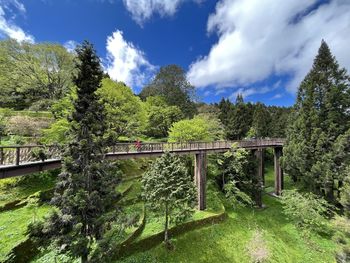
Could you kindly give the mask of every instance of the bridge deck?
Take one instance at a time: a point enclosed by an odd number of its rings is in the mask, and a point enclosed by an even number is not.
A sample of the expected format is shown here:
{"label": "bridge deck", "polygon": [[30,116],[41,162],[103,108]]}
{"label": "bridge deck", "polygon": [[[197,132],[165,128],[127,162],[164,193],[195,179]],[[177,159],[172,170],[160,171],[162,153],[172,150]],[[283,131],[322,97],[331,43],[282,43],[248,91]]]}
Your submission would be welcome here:
{"label": "bridge deck", "polygon": [[[159,156],[166,151],[172,152],[178,154],[193,154],[205,151],[206,153],[225,152],[234,145],[239,148],[253,149],[275,147],[282,147],[285,141],[284,139],[258,139],[256,140],[226,141],[204,142],[170,143],[142,143],[138,146],[134,143],[118,143],[112,146],[108,147],[107,151],[106,158],[111,160],[116,159],[124,159],[137,158],[154,157]],[[49,146],[31,145],[23,146],[0,146],[0,179],[51,169],[57,168],[61,166],[61,151],[60,147],[53,145]],[[38,152],[39,148],[43,151],[47,158],[41,162],[38,157]]]}

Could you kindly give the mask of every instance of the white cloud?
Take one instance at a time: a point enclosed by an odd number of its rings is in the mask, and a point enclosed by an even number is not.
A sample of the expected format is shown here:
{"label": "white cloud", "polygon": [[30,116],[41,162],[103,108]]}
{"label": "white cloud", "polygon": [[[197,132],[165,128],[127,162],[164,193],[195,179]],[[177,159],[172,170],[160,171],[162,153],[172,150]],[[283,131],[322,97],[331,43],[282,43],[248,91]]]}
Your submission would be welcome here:
{"label": "white cloud", "polygon": [[[140,25],[147,20],[151,18],[153,14],[158,14],[163,17],[166,16],[173,16],[176,12],[181,4],[188,0],[123,0],[124,4],[126,8],[131,14],[134,20]],[[192,0],[199,4],[205,0]]]}
{"label": "white cloud", "polygon": [[[350,53],[348,49],[350,41],[350,0],[333,0],[315,8],[319,1],[315,0],[306,0],[302,1],[288,0],[281,1],[271,0],[222,0],[217,3],[215,14],[210,14],[207,25],[208,34],[215,32],[219,38],[216,44],[212,46],[208,55],[200,58],[191,65],[187,75],[191,83],[199,88],[213,85],[219,88],[239,86],[246,86],[266,79],[272,75],[288,75],[292,77],[286,88],[294,93],[300,82],[310,69],[322,39],[326,40],[341,65],[350,70]],[[248,89],[247,94],[253,92]]]}
{"label": "white cloud", "polygon": [[135,47],[133,43],[126,41],[123,37],[123,32],[118,30],[111,35],[107,39],[107,62],[106,69],[111,78],[115,80],[122,81],[128,85],[132,87],[140,86],[146,83],[153,75],[156,68],[146,59],[144,52]]}
{"label": "white cloud", "polygon": [[20,42],[25,41],[34,42],[34,37],[27,33],[21,28],[14,23],[14,19],[16,18],[16,14],[19,13],[24,15],[26,11],[24,5],[20,2],[16,0],[0,0],[0,35],[6,36],[14,39]]}
{"label": "white cloud", "polygon": [[63,45],[66,49],[69,52],[74,52],[74,51],[78,44],[76,41],[73,40],[70,40],[66,41]]}

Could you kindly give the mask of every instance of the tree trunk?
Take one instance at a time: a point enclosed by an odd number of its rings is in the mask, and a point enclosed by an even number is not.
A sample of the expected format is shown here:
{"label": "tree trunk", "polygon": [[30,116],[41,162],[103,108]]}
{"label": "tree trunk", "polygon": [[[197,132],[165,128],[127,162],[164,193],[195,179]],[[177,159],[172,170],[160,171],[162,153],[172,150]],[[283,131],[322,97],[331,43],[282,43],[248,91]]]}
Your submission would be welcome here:
{"label": "tree trunk", "polygon": [[169,217],[168,213],[169,215],[168,210],[168,205],[166,202],[165,209],[166,207],[165,212],[165,228],[164,237],[164,241],[166,244],[167,245],[169,241],[168,232],[168,217]]}

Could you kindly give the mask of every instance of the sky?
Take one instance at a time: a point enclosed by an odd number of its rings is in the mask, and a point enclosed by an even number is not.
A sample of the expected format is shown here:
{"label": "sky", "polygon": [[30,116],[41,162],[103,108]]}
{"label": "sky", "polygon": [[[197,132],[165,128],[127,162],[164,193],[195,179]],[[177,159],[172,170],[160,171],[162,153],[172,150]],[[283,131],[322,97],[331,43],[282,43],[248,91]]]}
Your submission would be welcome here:
{"label": "sky", "polygon": [[137,93],[152,80],[160,67],[171,64],[177,64],[185,70],[188,79],[196,88],[198,100],[210,103],[219,101],[224,97],[234,102],[238,93],[243,94],[245,101],[260,102],[270,105],[289,106],[294,104],[296,92],[300,83],[310,69],[322,39],[326,41],[341,66],[350,71],[350,0],[263,0],[80,0],[0,0],[0,39],[13,38],[20,42],[27,41],[35,43],[46,42],[62,43],[70,52],[74,50],[75,46],[84,40],[88,40],[93,43],[102,62],[104,69],[113,79],[124,82]]}

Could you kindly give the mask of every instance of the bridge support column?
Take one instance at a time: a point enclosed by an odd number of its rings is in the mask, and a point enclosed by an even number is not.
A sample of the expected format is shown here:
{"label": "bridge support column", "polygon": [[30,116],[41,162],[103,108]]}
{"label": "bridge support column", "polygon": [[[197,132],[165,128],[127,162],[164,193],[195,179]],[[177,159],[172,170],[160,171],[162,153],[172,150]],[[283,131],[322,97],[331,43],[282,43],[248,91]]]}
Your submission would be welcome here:
{"label": "bridge support column", "polygon": [[201,210],[205,210],[206,206],[206,182],[207,166],[206,153],[202,152],[204,153],[201,153],[195,154],[195,165],[194,178],[197,189],[198,209]]}
{"label": "bridge support column", "polygon": [[275,182],[275,195],[280,196],[283,189],[283,173],[282,169],[280,165],[280,158],[282,155],[282,147],[277,147],[275,148],[274,149],[274,164]]}
{"label": "bridge support column", "polygon": [[262,194],[264,175],[264,153],[263,149],[258,149],[254,151],[255,157],[256,155],[258,165],[257,169],[257,173],[255,178],[253,179],[254,193],[254,200],[255,202],[257,207],[261,208],[262,206]]}

